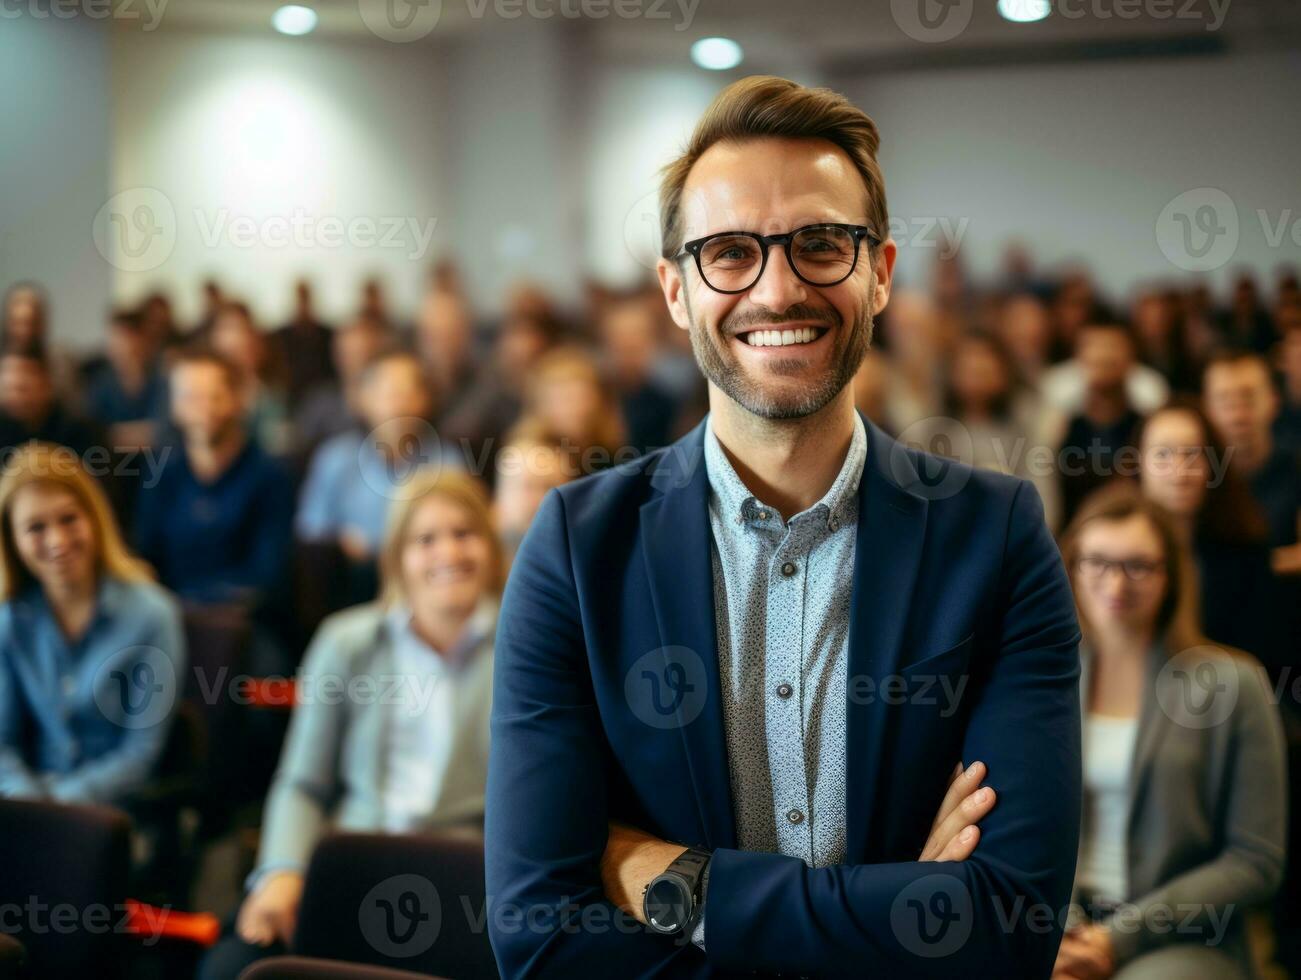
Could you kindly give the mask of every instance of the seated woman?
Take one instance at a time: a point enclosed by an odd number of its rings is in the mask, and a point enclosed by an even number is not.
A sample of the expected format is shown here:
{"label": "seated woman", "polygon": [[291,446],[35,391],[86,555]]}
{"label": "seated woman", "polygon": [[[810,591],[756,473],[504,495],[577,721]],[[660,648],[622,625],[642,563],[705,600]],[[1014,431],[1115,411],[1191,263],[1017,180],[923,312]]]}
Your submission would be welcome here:
{"label": "seated woman", "polygon": [[1141,454],[1140,486],[1144,495],[1167,510],[1190,547],[1197,566],[1202,627],[1210,640],[1243,649],[1262,660],[1274,674],[1292,659],[1297,642],[1287,620],[1289,583],[1278,581],[1272,573],[1267,521],[1247,486],[1229,464],[1228,454],[1195,401],[1178,397],[1143,420],[1138,437]]}
{"label": "seated woman", "polygon": [[9,458],[0,485],[0,795],[69,801],[123,804],[147,782],[164,747],[174,706],[183,685],[186,656],[180,610],[173,597],[155,583],[148,566],[127,552],[104,493],[68,449],[32,442]]}
{"label": "seated woman", "polygon": [[400,833],[482,818],[487,765],[493,639],[503,572],[502,552],[493,529],[487,495],[477,480],[458,471],[423,471],[412,476],[393,505],[380,558],[381,600],[337,613],[323,623],[305,657],[296,684],[297,702],[277,773],[267,801],[259,856],[232,934],[211,951],[199,974],[205,978],[236,977],[247,964],[282,949],[292,939],[307,866],[315,845],[327,829]]}
{"label": "seated woman", "polygon": [[1199,630],[1189,554],[1169,515],[1128,485],[1104,488],[1086,500],[1063,537],[1063,556],[1073,581],[1083,634],[1081,682],[1085,802],[1074,901],[1083,905],[1088,922],[1067,926],[1053,976],[1077,978],[1229,978],[1253,976],[1244,920],[1249,907],[1267,902],[1279,885],[1284,867],[1285,813],[1284,739],[1263,668],[1249,654],[1210,646]]}

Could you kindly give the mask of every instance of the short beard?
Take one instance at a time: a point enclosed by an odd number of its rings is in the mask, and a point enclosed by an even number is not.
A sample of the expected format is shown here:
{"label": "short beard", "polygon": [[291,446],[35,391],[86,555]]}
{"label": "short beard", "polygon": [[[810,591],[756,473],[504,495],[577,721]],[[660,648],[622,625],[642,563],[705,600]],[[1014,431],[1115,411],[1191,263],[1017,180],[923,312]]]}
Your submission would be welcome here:
{"label": "short beard", "polygon": [[[824,322],[831,330],[838,346],[831,354],[832,369],[803,391],[787,396],[775,395],[748,377],[736,357],[722,346],[730,332],[726,318],[720,325],[716,336],[696,320],[684,291],[684,303],[690,325],[689,335],[695,359],[705,377],[733,401],[754,415],[768,420],[787,420],[805,418],[818,412],[831,402],[854,377],[871,345],[874,323],[869,303],[848,332],[843,329],[843,320],[832,311],[801,304],[789,308],[782,317],[765,317],[766,322],[775,323],[815,320]],[[800,369],[802,362],[795,360],[769,359],[770,368],[775,374],[792,373]]]}

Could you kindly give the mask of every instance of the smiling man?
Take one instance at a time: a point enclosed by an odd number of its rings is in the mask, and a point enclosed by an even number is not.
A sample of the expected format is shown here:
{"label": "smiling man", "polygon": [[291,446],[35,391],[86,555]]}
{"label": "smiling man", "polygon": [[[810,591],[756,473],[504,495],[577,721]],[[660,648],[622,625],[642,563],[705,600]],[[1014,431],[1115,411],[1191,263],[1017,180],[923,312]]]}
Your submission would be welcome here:
{"label": "smiling man", "polygon": [[503,976],[957,975],[991,966],[1002,976],[1048,976],[1055,958],[1075,866],[1081,802],[1078,631],[1069,585],[1032,485],[933,457],[896,443],[855,411],[851,381],[872,341],[873,317],[886,306],[895,258],[872,120],[837,94],[766,76],[732,84],[713,103],[663,180],[661,286],[676,325],[687,331],[709,387],[710,414],[678,444],[548,493],[511,571],[498,632],[486,827],[489,928]]}

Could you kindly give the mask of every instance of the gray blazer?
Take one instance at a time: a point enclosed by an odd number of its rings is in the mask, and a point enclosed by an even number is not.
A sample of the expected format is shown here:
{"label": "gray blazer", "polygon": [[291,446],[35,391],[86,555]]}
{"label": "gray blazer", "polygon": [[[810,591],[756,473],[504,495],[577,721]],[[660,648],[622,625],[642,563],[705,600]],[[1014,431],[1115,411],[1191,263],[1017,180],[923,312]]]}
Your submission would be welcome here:
{"label": "gray blazer", "polygon": [[[375,601],[327,617],[314,638],[298,674],[298,697],[278,768],[267,799],[259,857],[249,885],[266,872],[280,868],[305,870],[315,845],[330,827],[360,831],[384,830],[385,749],[389,723],[397,711],[420,705],[420,678],[405,677],[398,669],[391,626],[385,608]],[[496,603],[484,600],[471,623],[481,637],[456,673],[451,757],[429,820],[431,826],[482,818],[486,777]]]}
{"label": "gray blazer", "polygon": [[[1237,961],[1247,976],[1253,972],[1244,928],[1246,910],[1269,900],[1280,884],[1284,868],[1286,813],[1285,743],[1280,718],[1263,668],[1253,657],[1208,646],[1196,647],[1169,659],[1160,643],[1150,651],[1133,763],[1130,770],[1127,836],[1128,904],[1107,921],[1120,967],[1139,955],[1178,943],[1206,944]],[[1081,714],[1086,715],[1093,651],[1082,643]]]}

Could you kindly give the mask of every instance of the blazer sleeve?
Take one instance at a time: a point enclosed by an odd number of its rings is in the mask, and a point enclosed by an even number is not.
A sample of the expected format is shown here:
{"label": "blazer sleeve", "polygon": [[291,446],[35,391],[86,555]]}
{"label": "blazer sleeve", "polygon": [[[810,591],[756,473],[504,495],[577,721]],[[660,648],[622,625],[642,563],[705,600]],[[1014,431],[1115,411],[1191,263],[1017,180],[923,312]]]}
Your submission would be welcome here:
{"label": "blazer sleeve", "polygon": [[[1228,801],[1222,828],[1223,850],[1212,860],[1189,869],[1137,899],[1106,922],[1119,965],[1143,953],[1172,942],[1187,942],[1190,933],[1206,936],[1218,935],[1236,912],[1268,901],[1280,885],[1284,871],[1287,826],[1286,815],[1286,747],[1282,724],[1262,666],[1252,660],[1234,656],[1233,661],[1239,675],[1237,700],[1231,715],[1234,731],[1226,743],[1233,755],[1229,765]],[[1143,923],[1163,922],[1162,928],[1144,928]],[[1196,911],[1190,919],[1182,910]],[[1172,910],[1176,916],[1170,929]]]}
{"label": "blazer sleeve", "polygon": [[570,556],[562,496],[554,489],[547,494],[517,554],[504,596],[496,639],[486,815],[486,884],[494,912],[488,918],[491,942],[503,977],[703,977],[709,973],[700,950],[652,934],[605,899],[598,867],[608,838],[607,767],[608,750],[593,691]]}
{"label": "blazer sleeve", "polygon": [[1007,525],[990,663],[974,665],[970,697],[974,698],[962,746],[963,761],[984,760],[999,802],[981,824],[982,835],[976,851],[966,862],[907,862],[810,868],[797,857],[724,849],[713,852],[707,903],[707,955],[712,966],[741,971],[775,971],[822,976],[981,976],[996,962],[1002,976],[1049,977],[1060,941],[1076,864],[1082,792],[1078,628],[1072,595],[1059,552],[1046,527],[1039,497],[1030,484],[1021,481],[1001,519]]}

